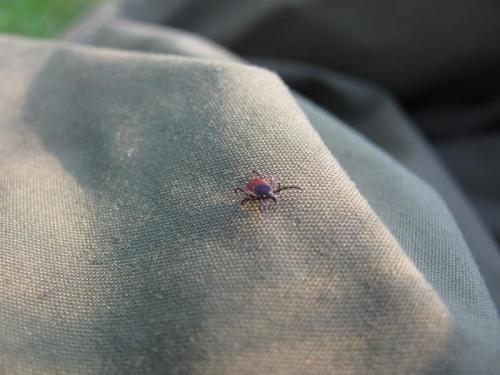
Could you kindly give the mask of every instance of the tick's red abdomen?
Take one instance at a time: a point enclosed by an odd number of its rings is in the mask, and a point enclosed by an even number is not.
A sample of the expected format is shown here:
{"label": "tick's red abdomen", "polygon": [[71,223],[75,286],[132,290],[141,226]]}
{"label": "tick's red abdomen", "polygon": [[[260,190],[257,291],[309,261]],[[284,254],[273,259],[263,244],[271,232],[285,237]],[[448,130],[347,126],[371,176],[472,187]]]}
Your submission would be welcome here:
{"label": "tick's red abdomen", "polygon": [[267,179],[260,178],[256,178],[249,181],[246,186],[246,189],[250,191],[255,192],[256,187],[259,185],[270,185],[269,181],[265,180]]}

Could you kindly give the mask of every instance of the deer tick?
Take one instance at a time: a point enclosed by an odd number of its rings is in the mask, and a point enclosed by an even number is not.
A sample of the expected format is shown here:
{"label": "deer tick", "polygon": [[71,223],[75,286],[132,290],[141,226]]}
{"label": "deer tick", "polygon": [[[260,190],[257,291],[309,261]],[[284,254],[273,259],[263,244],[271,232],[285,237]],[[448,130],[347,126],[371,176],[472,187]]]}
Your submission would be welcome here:
{"label": "deer tick", "polygon": [[236,192],[242,192],[246,194],[246,196],[241,202],[241,206],[252,201],[260,201],[260,209],[266,218],[268,218],[269,208],[272,202],[278,203],[278,194],[282,191],[288,189],[294,189],[303,190],[297,186],[282,186],[280,182],[278,182],[274,185],[273,180],[264,178],[258,171],[254,170],[253,175],[244,188],[237,187],[233,190]]}

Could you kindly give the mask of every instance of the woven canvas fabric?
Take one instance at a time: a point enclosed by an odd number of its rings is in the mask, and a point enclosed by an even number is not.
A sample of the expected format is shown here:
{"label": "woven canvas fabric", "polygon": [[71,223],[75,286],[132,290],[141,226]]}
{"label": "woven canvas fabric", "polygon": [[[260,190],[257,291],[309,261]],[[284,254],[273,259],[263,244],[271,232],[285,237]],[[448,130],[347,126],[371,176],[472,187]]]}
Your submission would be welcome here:
{"label": "woven canvas fabric", "polygon": [[[337,125],[337,119],[324,120],[327,116],[317,116],[323,111],[316,109],[310,112],[310,104],[298,97],[298,105],[316,119],[310,123],[320,134],[330,151],[334,153],[375,211],[384,221],[399,241],[405,244],[406,252],[425,276],[450,304],[459,306],[457,311],[464,310],[481,314],[486,311],[493,311],[487,292],[472,298],[470,290],[485,290],[481,275],[473,264],[475,257],[494,297],[498,295],[498,275],[499,261],[498,250],[447,173],[417,132],[412,127],[410,120],[405,116],[387,93],[373,85],[351,77],[347,77],[313,66],[277,60],[257,59],[258,63],[279,72],[287,82],[305,91],[304,86],[321,86],[324,95],[318,98],[321,103],[349,122],[347,126],[354,127],[381,146],[411,172],[415,173],[434,188],[430,188],[374,147],[359,141],[357,134],[347,141],[339,137],[338,131],[345,133],[345,126],[340,126],[336,133],[331,130]],[[130,50],[197,57],[205,59],[241,62],[239,58],[196,35],[182,33],[167,27],[160,27],[125,19],[117,14],[117,9],[111,6],[107,11],[106,23],[97,17],[84,23],[69,35],[71,40],[96,45]],[[435,196],[434,189],[440,194],[458,221],[459,229],[440,198]],[[442,223],[431,228],[427,225],[428,217],[439,218],[436,223]],[[446,236],[442,226],[453,229],[450,236]],[[420,203],[425,192],[429,194],[425,204]],[[375,155],[379,155],[382,161],[372,164],[376,160]],[[146,3],[140,2],[139,6],[147,9]],[[205,48],[192,48],[204,43]],[[486,313],[495,321],[495,314]],[[162,14],[161,9],[156,9],[157,14]],[[381,170],[387,171],[390,175],[385,175]],[[415,242],[415,235],[421,239]],[[460,231],[464,232],[465,242]],[[127,14],[131,17],[138,14]],[[403,180],[406,187],[402,188]]]}
{"label": "woven canvas fabric", "polygon": [[[209,2],[196,0],[119,0],[106,3],[105,9],[72,33],[75,39],[128,49],[154,50],[169,53],[193,54],[187,45],[182,53],[167,33],[139,31],[130,20],[140,20],[159,29],[164,26],[188,30],[217,42],[247,59],[274,60],[269,67],[279,73],[288,85],[342,118],[350,127],[355,127],[436,188],[452,211],[467,242],[471,248],[498,307],[500,303],[499,278],[500,254],[491,234],[499,240],[500,207],[498,193],[499,173],[484,173],[485,165],[495,172],[500,164],[499,127],[500,54],[496,44],[496,37],[500,32],[500,5],[490,1],[422,1],[411,4],[394,0],[364,1],[290,1],[286,0],[242,1],[213,0]],[[358,88],[359,78],[367,79],[393,94],[406,110],[404,114],[379,101],[388,102],[387,95],[371,94],[365,82]],[[357,81],[345,85],[346,79],[337,73],[354,75]],[[467,193],[466,200],[449,173]],[[490,231],[473,213],[475,208]],[[126,20],[126,24],[112,25],[117,19]],[[442,167],[435,154],[445,161],[446,168]],[[85,38],[90,34],[99,35],[97,39]],[[129,43],[122,43],[125,36]]]}
{"label": "woven canvas fabric", "polygon": [[[277,72],[284,81],[339,117],[351,127],[360,132],[395,158],[410,171],[417,175],[436,189],[452,213],[479,268],[496,305],[500,307],[500,252],[491,235],[482,223],[467,200],[410,119],[400,108],[386,91],[369,82],[340,74],[319,66],[282,59],[254,58],[252,62]],[[121,3],[110,2],[66,35],[70,41],[105,47],[154,53],[195,57],[211,60],[235,62],[244,62],[240,58],[197,35],[191,34],[167,27],[129,20],[141,14],[140,8],[147,12],[148,3],[140,0],[133,12]],[[150,3],[158,17],[164,10],[158,3]],[[211,20],[210,15],[206,13],[207,23]],[[390,200],[390,188],[385,193]],[[245,24],[239,26],[245,31]],[[346,167],[350,175],[349,165]],[[366,195],[369,202],[371,197]],[[373,189],[369,183],[369,190]],[[312,126],[317,127],[313,121]]]}
{"label": "woven canvas fabric", "polygon": [[[268,71],[234,63],[123,52],[2,38],[0,105],[0,203],[0,367],[4,373],[136,373],[224,374],[383,373],[493,373],[497,365],[498,332],[495,312],[456,226],[437,196],[422,183],[420,188],[429,198],[407,204],[436,205],[432,214],[405,222],[397,216],[414,210],[392,202],[385,218],[376,209],[378,182],[371,191],[356,172],[358,189],[341,166],[357,164],[392,179],[402,195],[412,193],[408,183],[418,181],[338,122],[302,101],[307,117],[278,77]],[[266,223],[255,206],[241,209],[231,189],[245,183],[253,169],[303,187],[303,192],[287,192]],[[455,250],[453,275],[441,275],[444,260],[437,256],[433,265],[418,257],[436,243],[445,243],[435,251]],[[330,151],[311,125],[313,121],[340,142]],[[415,227],[414,222],[428,218],[428,226]]]}

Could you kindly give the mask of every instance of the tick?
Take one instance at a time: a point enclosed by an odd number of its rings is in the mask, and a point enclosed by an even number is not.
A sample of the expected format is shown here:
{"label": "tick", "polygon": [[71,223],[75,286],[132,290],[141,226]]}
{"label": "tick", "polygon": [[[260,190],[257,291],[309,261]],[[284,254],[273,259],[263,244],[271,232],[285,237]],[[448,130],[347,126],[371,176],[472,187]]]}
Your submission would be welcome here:
{"label": "tick", "polygon": [[275,187],[272,180],[264,178],[258,171],[254,170],[253,175],[244,188],[236,187],[233,192],[242,192],[246,194],[246,197],[239,203],[242,205],[252,201],[260,201],[260,209],[266,218],[268,218],[269,208],[272,202],[278,203],[278,194],[282,191],[288,189],[294,189],[303,190],[297,186],[282,186],[280,182],[277,182]]}

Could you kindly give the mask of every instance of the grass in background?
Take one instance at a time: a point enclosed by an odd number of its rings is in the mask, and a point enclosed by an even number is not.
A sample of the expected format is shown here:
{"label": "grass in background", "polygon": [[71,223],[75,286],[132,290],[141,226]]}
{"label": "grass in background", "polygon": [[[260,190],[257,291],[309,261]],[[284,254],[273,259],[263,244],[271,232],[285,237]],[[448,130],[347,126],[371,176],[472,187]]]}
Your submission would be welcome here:
{"label": "grass in background", "polygon": [[101,0],[0,0],[0,33],[20,34],[28,36],[49,38],[54,37],[68,29],[73,22],[84,12],[89,10]]}

